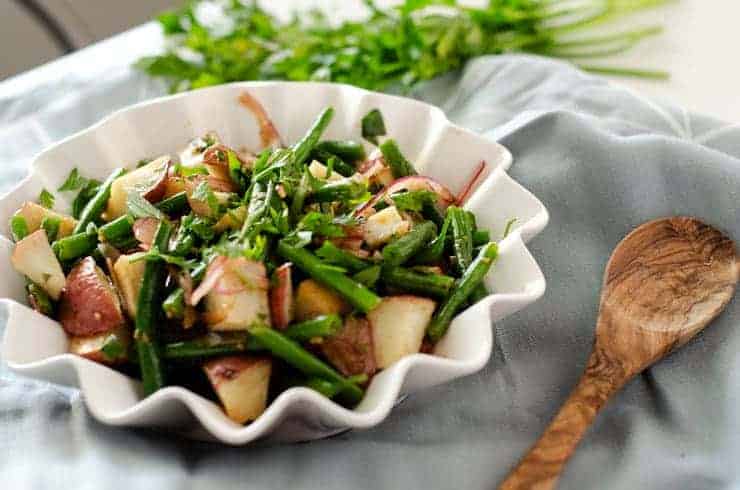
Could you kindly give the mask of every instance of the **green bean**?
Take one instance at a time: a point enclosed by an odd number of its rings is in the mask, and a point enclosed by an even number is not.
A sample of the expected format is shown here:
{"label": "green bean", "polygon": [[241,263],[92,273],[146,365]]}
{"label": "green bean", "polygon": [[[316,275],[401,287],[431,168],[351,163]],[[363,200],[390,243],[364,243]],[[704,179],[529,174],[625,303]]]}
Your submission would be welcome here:
{"label": "green bean", "polygon": [[57,238],[61,222],[61,220],[59,217],[51,216],[47,216],[42,219],[40,227],[45,230],[47,236],[48,242],[53,242]]}
{"label": "green bean", "polygon": [[437,263],[441,260],[447,245],[451,220],[451,216],[448,212],[446,216],[439,234],[433,239],[429,246],[424,249],[414,258],[413,262],[419,264],[433,264]]}
{"label": "green bean", "polygon": [[430,220],[422,223],[415,225],[412,230],[388,243],[382,250],[382,255],[384,260],[383,267],[393,267],[401,265],[410,259],[427,245],[434,237],[437,230],[435,225]]}
{"label": "green bean", "polygon": [[379,109],[374,109],[370,111],[362,118],[361,123],[362,137],[368,141],[376,145],[378,144],[378,136],[382,136],[386,135],[386,130],[382,114]]}
{"label": "green bean", "polygon": [[190,207],[187,197],[187,193],[184,191],[173,195],[159,202],[155,205],[159,210],[169,215],[178,214],[183,214],[189,211]]}
{"label": "green bean", "polygon": [[118,168],[113,171],[103,184],[101,184],[95,195],[90,199],[81,212],[80,217],[73,231],[75,233],[79,233],[86,230],[88,224],[92,223],[98,219],[106,206],[110,195],[112,183],[126,171],[122,168]]}
{"label": "green bean", "polygon": [[361,143],[349,140],[326,140],[317,144],[316,149],[335,155],[344,161],[353,163],[359,161],[364,160],[366,156],[365,150]]}
{"label": "green bean", "polygon": [[309,376],[315,376],[342,384],[342,392],[348,396],[352,403],[358,403],[364,395],[364,391],[314,355],[307,351],[297,343],[276,330],[262,326],[250,328],[250,333],[260,344],[274,355]]}
{"label": "green bean", "polygon": [[104,225],[99,228],[99,238],[118,248],[129,248],[132,244],[137,242],[133,234],[133,226],[135,221],[132,216],[126,214]]}
{"label": "green bean", "polygon": [[247,335],[226,336],[214,333],[211,333],[202,337],[196,339],[166,344],[163,346],[162,355],[165,359],[172,360],[192,360],[224,355],[232,355],[261,350],[263,348],[254,342],[251,342]]}
{"label": "green bean", "polygon": [[316,255],[320,257],[330,264],[339,266],[351,272],[358,272],[367,268],[371,264],[351,253],[338,247],[327,239],[316,251]]}
{"label": "green bean", "polygon": [[449,276],[441,274],[437,274],[421,273],[400,267],[384,268],[382,275],[383,282],[388,286],[398,290],[439,298],[445,298],[449,293],[454,283],[455,279]]}
{"label": "green bean", "polygon": [[327,184],[309,194],[308,201],[313,203],[332,202],[343,202],[359,198],[363,196],[367,190],[366,186],[362,183],[347,179],[333,182]]}
{"label": "green bean", "polygon": [[304,249],[292,246],[282,240],[278,243],[277,254],[290,261],[314,279],[335,291],[343,297],[354,307],[366,313],[378,305],[381,300],[374,292],[358,282],[351,279],[341,272],[337,271],[333,266],[328,266],[312,253]]}
{"label": "green bean", "polygon": [[64,237],[57,240],[52,244],[52,249],[60,262],[65,262],[85,256],[90,255],[95,249],[98,243],[98,239],[97,232],[85,231]]}
{"label": "green bean", "polygon": [[[161,359],[156,327],[158,321],[159,305],[166,275],[166,266],[161,260],[148,260],[146,264],[137,303],[137,313],[135,321],[135,336],[144,391],[148,396],[165,385],[165,376]],[[153,244],[161,253],[167,253],[171,226],[168,221],[162,220],[157,228],[154,239]]]}
{"label": "green bean", "polygon": [[49,317],[53,317],[54,307],[52,300],[43,288],[34,283],[29,281],[26,286],[27,294],[28,292],[29,302],[35,310]]}
{"label": "green bean", "polygon": [[384,142],[379,147],[387,165],[390,168],[394,178],[399,178],[412,175],[416,175],[417,173],[412,165],[402,154],[396,142],[392,139],[389,139]]}
{"label": "green bean", "polygon": [[378,265],[374,265],[362,270],[353,275],[352,279],[370,288],[375,287],[381,275],[382,266]]}
{"label": "green bean", "polygon": [[306,170],[301,178],[293,196],[290,207],[290,216],[293,223],[297,223],[301,216],[306,199],[310,192],[310,180],[308,171]]}
{"label": "green bean", "polygon": [[472,241],[474,247],[479,247],[486,244],[491,241],[490,236],[490,231],[478,229],[473,232]]}
{"label": "green bean", "polygon": [[11,233],[13,238],[16,243],[26,237],[29,233],[28,225],[26,220],[23,216],[16,214],[11,219],[10,223]]}
{"label": "green bean", "polygon": [[317,118],[307,133],[293,148],[293,153],[294,157],[293,164],[297,166],[305,162],[311,151],[319,141],[323,133],[333,117],[334,109],[330,107],[324,110]]}
{"label": "green bean", "polygon": [[447,211],[451,218],[451,222],[453,235],[453,246],[457,262],[456,262],[458,270],[461,274],[468,268],[472,260],[473,249],[472,236],[472,230],[468,219],[464,210],[455,206],[451,206]]}
{"label": "green bean", "polygon": [[339,332],[342,327],[342,318],[335,314],[328,314],[298,323],[289,326],[284,332],[286,336],[298,342],[304,342],[319,337],[329,337]]}
{"label": "green bean", "polygon": [[456,281],[451,293],[435,313],[427,329],[427,334],[432,341],[436,342],[445,334],[453,318],[473,292],[482,282],[497,257],[498,251],[495,242],[491,242],[482,248],[478,256],[467,269],[461,278]]}
{"label": "green bean", "polygon": [[348,177],[354,174],[356,170],[355,167],[347,163],[340,157],[336,155],[318,148],[315,148],[311,154],[311,158],[327,165],[332,158],[333,160],[332,169],[344,177]]}

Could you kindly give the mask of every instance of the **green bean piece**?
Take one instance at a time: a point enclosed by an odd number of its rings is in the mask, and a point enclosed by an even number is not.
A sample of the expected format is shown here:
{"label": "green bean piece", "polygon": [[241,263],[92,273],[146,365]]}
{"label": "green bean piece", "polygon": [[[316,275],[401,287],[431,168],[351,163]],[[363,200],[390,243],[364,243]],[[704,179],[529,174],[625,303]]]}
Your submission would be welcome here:
{"label": "green bean piece", "polygon": [[205,262],[200,264],[196,267],[191,270],[190,274],[191,278],[196,284],[200,282],[204,277],[208,267],[208,263]]}
{"label": "green bean piece", "polygon": [[81,212],[80,217],[73,231],[75,233],[79,233],[86,230],[88,224],[94,222],[99,218],[106,206],[109,198],[113,181],[125,173],[125,169],[119,168],[114,170],[98,189],[97,193],[90,199]]}
{"label": "green bean piece", "polygon": [[451,218],[451,223],[453,235],[453,247],[455,254],[458,271],[462,274],[468,267],[472,261],[473,248],[472,231],[469,221],[464,210],[455,206],[451,206],[447,211]]}
{"label": "green bean piece", "polygon": [[316,255],[323,259],[328,263],[339,266],[351,272],[358,272],[363,270],[370,266],[370,263],[345,250],[338,247],[327,239],[316,251]]}
{"label": "green bean piece", "polygon": [[350,140],[325,140],[317,144],[316,149],[335,155],[340,158],[345,162],[354,163],[365,159],[366,155],[364,147],[360,143]]}
{"label": "green bean piece", "polygon": [[449,229],[451,221],[451,217],[449,213],[446,216],[439,233],[432,241],[429,246],[424,249],[414,258],[413,262],[419,264],[436,264],[441,260],[447,246],[449,235]]}
{"label": "green bean piece", "polygon": [[45,230],[49,242],[53,242],[57,238],[61,222],[61,220],[59,217],[51,216],[47,216],[42,219],[40,226]]}
{"label": "green bean piece", "polygon": [[343,202],[359,198],[363,196],[367,190],[366,186],[362,183],[347,179],[329,183],[309,194],[308,201],[312,203],[333,202]]}
{"label": "green bean piece", "polygon": [[286,336],[298,342],[303,342],[308,341],[314,338],[320,338],[329,337],[339,332],[342,327],[342,321],[341,317],[335,314],[324,315],[302,322],[290,325],[284,332]]}
{"label": "green bean piece", "polygon": [[187,197],[187,193],[184,191],[173,195],[157,203],[155,207],[166,214],[170,215],[187,213],[190,209],[189,203]]}
{"label": "green bean piece", "polygon": [[426,221],[416,225],[406,234],[394,239],[383,248],[382,254],[384,260],[383,267],[393,267],[401,265],[410,259],[432,241],[436,234],[437,230],[436,225],[430,221]]}
{"label": "green bean piece", "polygon": [[381,300],[374,292],[358,282],[351,279],[341,272],[337,271],[333,266],[329,266],[313,254],[305,249],[292,246],[281,240],[278,244],[277,253],[284,258],[292,262],[307,274],[319,282],[332,289],[342,296],[354,307],[366,313],[377,306]]}
{"label": "green bean piece", "polygon": [[461,278],[456,281],[451,293],[435,313],[427,329],[427,335],[434,342],[438,341],[446,332],[453,318],[478,286],[480,285],[497,257],[498,251],[496,243],[491,242],[482,248],[478,256],[463,274]]}
{"label": "green bean piece", "polygon": [[312,150],[320,140],[321,136],[326,129],[334,115],[334,108],[328,107],[319,115],[307,133],[293,148],[293,156],[294,154],[293,164],[297,166],[305,162]]}
{"label": "green bean piece", "polygon": [[374,265],[358,272],[352,276],[352,279],[370,288],[374,288],[380,278],[382,269],[381,265]]}
{"label": "green bean piece", "polygon": [[312,377],[305,381],[305,386],[316,391],[327,398],[332,399],[343,389],[341,384],[317,377]]}
{"label": "green bean piece", "polygon": [[133,226],[135,221],[132,216],[126,214],[100,227],[98,233],[101,240],[109,243],[118,248],[130,248],[134,244],[138,242],[133,235]]}
{"label": "green bean piece", "polygon": [[238,335],[230,336],[214,333],[210,333],[202,337],[191,340],[165,344],[162,350],[162,357],[168,360],[197,360],[216,356],[241,354],[248,352],[256,352],[264,349],[249,339],[247,335],[242,334]]}
{"label": "green bean piece", "polygon": [[60,262],[64,262],[69,261],[92,254],[98,243],[98,234],[94,231],[85,231],[64,237],[57,240],[52,244],[52,249]]}
{"label": "green bean piece", "polygon": [[396,290],[439,298],[446,298],[454,284],[455,278],[441,274],[422,273],[399,267],[385,268],[382,273],[382,278],[384,283]]}
{"label": "green bean piece", "polygon": [[184,291],[182,288],[177,288],[166,297],[162,304],[162,308],[168,319],[183,319],[185,310]]}
{"label": "green bean piece", "polygon": [[290,207],[290,216],[293,223],[297,223],[300,219],[306,199],[310,192],[310,178],[307,170],[305,171],[301,178],[293,196]]}
{"label": "green bean piece", "polygon": [[387,165],[395,178],[399,178],[417,174],[413,166],[402,154],[396,142],[392,139],[388,139],[379,147]]}
{"label": "green bean piece", "polygon": [[49,317],[53,318],[54,310],[54,305],[51,299],[44,289],[34,283],[29,281],[26,286],[29,302],[35,310]]}
{"label": "green bean piece", "polygon": [[484,245],[491,241],[490,236],[490,232],[487,230],[478,229],[473,232],[472,241],[474,247],[479,247]]}
{"label": "green bean piece", "polygon": [[347,163],[337,155],[328,152],[317,148],[315,148],[311,154],[311,158],[327,165],[333,158],[333,170],[345,177],[349,177],[355,173],[356,169],[355,167]]}
{"label": "green bean piece", "polygon": [[23,216],[16,214],[11,218],[10,223],[10,227],[12,236],[15,242],[19,241],[26,237],[29,233],[28,225],[26,220]]}
{"label": "green bean piece", "polygon": [[[137,303],[137,313],[135,321],[135,332],[134,336],[137,347],[143,387],[146,395],[150,395],[165,385],[165,378],[157,335],[156,326],[158,322],[160,309],[159,307],[166,277],[166,266],[161,260],[148,260],[146,264]],[[154,239],[153,244],[160,252],[167,253],[171,227],[169,221],[161,220],[157,229]]]}
{"label": "green bean piece", "polygon": [[330,381],[339,382],[342,386],[342,393],[346,395],[353,404],[359,403],[364,394],[364,390],[344,377],[331,367],[314,355],[306,350],[297,343],[276,330],[261,325],[250,329],[250,333],[260,344],[274,355],[309,376],[324,378]]}

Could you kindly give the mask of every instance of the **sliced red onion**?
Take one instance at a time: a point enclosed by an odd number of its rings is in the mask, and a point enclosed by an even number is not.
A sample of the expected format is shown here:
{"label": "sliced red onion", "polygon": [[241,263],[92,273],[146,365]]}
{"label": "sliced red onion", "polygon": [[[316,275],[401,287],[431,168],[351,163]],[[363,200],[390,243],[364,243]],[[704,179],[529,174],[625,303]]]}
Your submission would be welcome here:
{"label": "sliced red onion", "polygon": [[251,111],[257,120],[260,127],[260,137],[263,148],[272,147],[282,147],[281,137],[273,124],[264,108],[257,99],[252,96],[248,92],[244,91],[240,95],[238,100],[241,105]]}
{"label": "sliced red onion", "polygon": [[193,306],[197,305],[201,299],[207,295],[218,283],[225,272],[224,268],[227,258],[222,256],[218,256],[210,263],[206,271],[205,276],[197,288],[192,293],[190,304]]}
{"label": "sliced red onion", "polygon": [[485,161],[481,161],[474,170],[470,178],[458,196],[455,201],[456,205],[461,206],[465,203],[485,177],[487,174],[487,165]]}

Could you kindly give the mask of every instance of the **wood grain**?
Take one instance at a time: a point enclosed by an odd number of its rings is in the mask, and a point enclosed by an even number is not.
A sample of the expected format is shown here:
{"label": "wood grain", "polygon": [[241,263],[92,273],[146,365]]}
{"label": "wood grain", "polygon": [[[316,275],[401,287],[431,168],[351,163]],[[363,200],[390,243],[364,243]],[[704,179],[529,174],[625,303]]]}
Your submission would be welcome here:
{"label": "wood grain", "polygon": [[585,370],[579,382],[541,437],[499,488],[503,490],[548,490],[554,488],[565,465],[596,416],[612,395],[637,374],[686,342],[713,320],[732,299],[738,279],[738,263],[733,242],[717,230],[694,218],[677,217],[656,220],[638,227],[618,245],[607,265],[602,290],[594,346]]}

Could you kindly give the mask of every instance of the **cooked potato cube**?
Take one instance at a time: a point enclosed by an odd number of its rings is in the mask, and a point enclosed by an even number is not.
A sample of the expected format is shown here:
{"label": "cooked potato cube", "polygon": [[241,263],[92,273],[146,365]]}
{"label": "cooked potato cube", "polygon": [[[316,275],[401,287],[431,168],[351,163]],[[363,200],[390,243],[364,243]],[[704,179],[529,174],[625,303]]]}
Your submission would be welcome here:
{"label": "cooked potato cube", "polygon": [[133,191],[138,193],[151,202],[157,202],[164,197],[167,186],[168,176],[171,160],[169,155],[165,155],[145,165],[114,180],[111,187],[111,192],[105,215],[108,220],[112,220],[121,216],[127,212],[127,201],[128,193]]}
{"label": "cooked potato cube", "polygon": [[295,316],[298,321],[303,321],[323,315],[332,314],[348,314],[351,310],[350,305],[343,300],[339,295],[330,289],[311,279],[308,279],[301,282],[298,286],[296,296],[296,306]]}
{"label": "cooked potato cube", "polygon": [[435,302],[429,299],[410,295],[384,297],[382,302],[367,315],[371,325],[376,362],[379,368],[386,368],[404,356],[419,352],[424,338],[426,329],[430,321],[435,308]]}
{"label": "cooked potato cube", "polygon": [[263,263],[240,258],[233,258],[225,261],[224,272],[214,289],[206,295],[206,312],[205,319],[210,330],[218,331],[246,330],[256,322],[270,325],[270,315],[268,297],[268,288],[269,284]]}
{"label": "cooked potato cube", "polygon": [[65,277],[61,266],[48,241],[46,233],[42,228],[25,237],[17,243],[11,256],[11,262],[14,268],[46,291],[52,299],[58,300],[65,285]]}
{"label": "cooked potato cube", "polygon": [[203,367],[206,374],[221,402],[228,417],[235,422],[241,424],[254,420],[262,414],[266,407],[272,364],[270,358],[263,358],[243,356],[230,356],[214,359],[205,363]]}
{"label": "cooked potato cube", "polygon": [[393,237],[402,235],[409,231],[410,227],[410,223],[402,218],[395,206],[390,206],[370,216],[364,224],[363,229],[364,238],[369,247],[376,248],[390,241]]}
{"label": "cooked potato cube", "polygon": [[312,176],[318,179],[327,180],[330,182],[340,181],[345,178],[340,174],[335,171],[327,178],[328,170],[327,166],[315,160],[313,160],[308,167],[308,169]]}
{"label": "cooked potato cube", "polygon": [[60,220],[60,224],[58,234],[58,238],[64,237],[72,234],[77,222],[74,218],[53,211],[33,202],[26,202],[16,213],[24,218],[28,227],[29,234],[39,229],[44,218],[56,218]]}
{"label": "cooked potato cube", "polygon": [[113,267],[113,271],[115,282],[124,301],[124,305],[129,317],[133,319],[136,317],[138,298],[139,293],[143,279],[146,262],[145,260],[136,260],[141,258],[146,254],[142,252],[126,255],[121,255],[116,261]]}
{"label": "cooked potato cube", "polygon": [[348,316],[345,320],[342,330],[320,344],[322,351],[328,360],[345,376],[364,374],[371,376],[376,372],[376,363],[371,328],[367,318]]}
{"label": "cooked potato cube", "polygon": [[98,267],[92,257],[86,257],[75,266],[68,275],[61,299],[60,314],[60,320],[64,329],[71,335],[80,336],[87,336],[115,330],[125,322],[121,308],[119,298],[110,281],[103,271]]}
{"label": "cooked potato cube", "polygon": [[118,364],[127,360],[129,349],[131,342],[131,334],[127,327],[122,326],[111,332],[105,332],[90,336],[78,336],[70,338],[69,351],[72,353],[99,363],[110,365]]}

